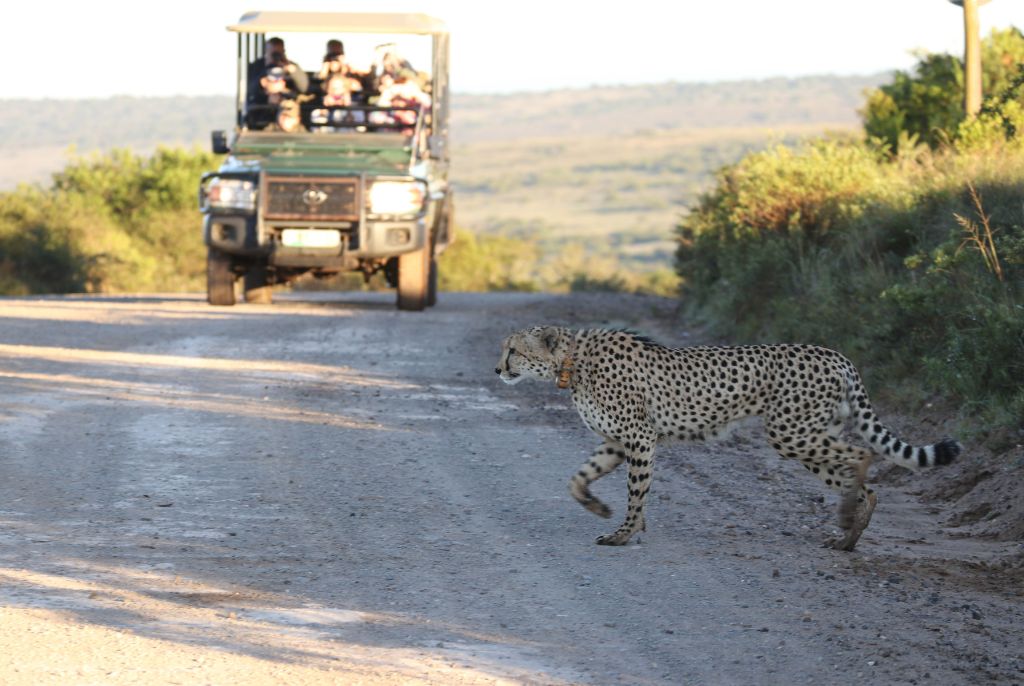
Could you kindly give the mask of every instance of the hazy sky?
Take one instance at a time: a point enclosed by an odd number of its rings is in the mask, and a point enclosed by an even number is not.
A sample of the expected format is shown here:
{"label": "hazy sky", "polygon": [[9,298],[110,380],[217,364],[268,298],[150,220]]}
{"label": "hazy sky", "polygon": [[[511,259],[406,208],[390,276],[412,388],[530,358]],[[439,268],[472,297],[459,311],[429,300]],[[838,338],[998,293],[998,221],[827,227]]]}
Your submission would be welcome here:
{"label": "hazy sky", "polygon": [[[246,11],[257,9],[300,9],[314,11],[391,11],[427,13],[446,20],[452,33],[452,85],[456,92],[499,92],[628,83],[715,81],[815,74],[867,74],[914,65],[911,51],[962,52],[962,11],[945,0],[681,0],[658,2],[441,0],[303,1],[176,0],[160,3],[138,0],[52,1],[6,0],[0,8],[0,19],[10,64],[0,98],[81,97],[231,94],[234,88],[234,36],[223,29]],[[1024,0],[992,0],[980,10],[983,35],[993,28],[1024,27]],[[289,42],[289,55],[307,69],[315,69],[320,55],[297,55]]]}

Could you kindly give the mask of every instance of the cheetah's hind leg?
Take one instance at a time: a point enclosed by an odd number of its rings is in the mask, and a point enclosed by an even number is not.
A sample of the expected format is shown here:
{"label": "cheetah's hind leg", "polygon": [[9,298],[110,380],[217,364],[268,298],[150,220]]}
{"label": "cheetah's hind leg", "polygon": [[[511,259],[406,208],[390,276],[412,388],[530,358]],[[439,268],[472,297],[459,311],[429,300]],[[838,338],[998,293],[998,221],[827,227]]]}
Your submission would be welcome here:
{"label": "cheetah's hind leg", "polygon": [[877,496],[872,490],[862,487],[860,496],[857,500],[857,506],[844,536],[827,540],[824,547],[845,551],[852,551],[863,532],[869,524],[877,502]]}
{"label": "cheetah's hind leg", "polygon": [[850,444],[837,439],[826,431],[802,436],[792,433],[791,427],[785,424],[783,418],[771,418],[766,424],[773,439],[773,446],[783,458],[800,459],[804,467],[831,489],[839,493],[838,524],[846,533],[841,539],[828,539],[824,546],[846,551],[852,550],[869,522],[877,500],[876,495],[864,485],[873,455],[868,449]]}
{"label": "cheetah's hind leg", "polygon": [[625,453],[622,446],[612,441],[605,441],[600,447],[596,449],[589,459],[571,479],[569,485],[569,489],[572,496],[589,511],[603,518],[609,518],[612,513],[611,509],[603,502],[591,493],[589,484],[616,469],[625,460]]}

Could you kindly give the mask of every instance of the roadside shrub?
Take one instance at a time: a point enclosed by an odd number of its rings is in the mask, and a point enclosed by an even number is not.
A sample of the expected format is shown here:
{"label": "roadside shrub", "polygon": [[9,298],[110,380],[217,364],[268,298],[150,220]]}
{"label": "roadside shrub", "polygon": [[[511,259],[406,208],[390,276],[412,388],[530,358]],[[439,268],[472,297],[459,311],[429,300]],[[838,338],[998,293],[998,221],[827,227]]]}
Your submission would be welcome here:
{"label": "roadside shrub", "polygon": [[439,257],[439,289],[450,291],[536,291],[540,289],[532,274],[533,267],[539,259],[539,249],[536,243],[520,239],[495,236],[477,236],[472,233],[456,229],[456,241]]}
{"label": "roadside shrub", "polygon": [[[684,304],[721,336],[748,342],[805,341],[839,348],[864,365],[873,380],[900,378],[963,403],[965,414],[983,417],[984,426],[1023,426],[1021,380],[1024,376],[1024,214],[1020,189],[1024,187],[1024,152],[1013,138],[995,156],[982,151],[917,154],[914,159],[873,159],[871,147],[846,156],[848,172],[828,174],[833,157],[800,148],[748,157],[720,173],[718,184],[680,224],[677,269],[684,283]],[[785,180],[809,178],[820,167],[822,182],[786,184]],[[754,168],[760,176],[755,183],[747,183]]]}
{"label": "roadside shrub", "polygon": [[991,185],[977,190],[969,180],[956,203],[946,240],[905,260],[909,272],[884,291],[881,296],[895,307],[897,315],[907,322],[934,322],[932,326],[915,328],[914,335],[901,345],[908,360],[921,360],[929,383],[973,404],[972,410],[996,422],[1015,421],[1024,429],[1024,289],[1024,207],[1020,207],[1019,183],[1024,182],[1024,163],[1022,159],[1014,185]]}
{"label": "roadside shrub", "polygon": [[84,290],[86,279],[86,263],[70,236],[66,226],[53,226],[46,221],[53,211],[51,199],[38,190],[27,188],[15,196],[0,196],[0,293],[17,295]]}
{"label": "roadside shrub", "polygon": [[1001,149],[1008,148],[1019,151],[1024,145],[1024,135],[1017,135],[1024,132],[1024,65],[1022,61],[1018,66],[1016,75],[1003,91],[988,100],[983,107],[978,116],[961,123],[957,131],[956,149],[962,152],[985,152],[989,154],[998,154]]}
{"label": "roadside shrub", "polygon": [[[700,198],[698,205],[678,227],[677,270],[683,281],[683,296],[697,305],[709,307],[714,318],[729,318],[749,337],[772,326],[779,308],[788,309],[811,293],[819,295],[826,282],[838,290],[850,285],[836,281],[832,275],[856,255],[845,255],[849,232],[855,231],[868,240],[881,239],[877,232],[864,229],[868,209],[880,205],[899,207],[908,203],[906,183],[881,162],[880,151],[866,144],[847,140],[820,140],[794,148],[780,146],[748,156],[719,172],[716,187]],[[857,249],[875,250],[873,246],[860,244]]]}
{"label": "roadside shrub", "polygon": [[667,296],[678,295],[679,277],[670,269],[633,270],[625,268],[620,260],[611,255],[592,255],[580,245],[571,245],[553,251],[536,237],[514,237],[490,235],[477,235],[461,229],[456,231],[456,240],[439,259],[439,288],[451,291],[542,291],[559,293],[580,292],[623,292]]}
{"label": "roadside shrub", "polygon": [[955,403],[991,436],[1007,432],[1015,443],[1024,438],[1024,212],[1024,36],[1016,29],[992,33],[983,44],[985,88],[991,95],[978,116],[964,122],[962,64],[949,55],[924,55],[913,73],[897,73],[893,82],[870,93],[863,113],[868,143],[823,140],[797,148],[781,147],[751,155],[720,171],[715,185],[678,227],[677,270],[684,283],[684,305],[722,336],[747,341],[801,340],[839,348],[854,358],[875,381],[900,379],[918,399],[935,392]]}
{"label": "roadside shrub", "polygon": [[124,150],[74,159],[58,174],[49,190],[25,185],[12,192],[0,194],[0,294],[201,290],[205,272],[204,251],[201,238],[201,218],[196,208],[196,191],[201,173],[217,166],[217,159],[209,153],[161,148],[148,158]]}

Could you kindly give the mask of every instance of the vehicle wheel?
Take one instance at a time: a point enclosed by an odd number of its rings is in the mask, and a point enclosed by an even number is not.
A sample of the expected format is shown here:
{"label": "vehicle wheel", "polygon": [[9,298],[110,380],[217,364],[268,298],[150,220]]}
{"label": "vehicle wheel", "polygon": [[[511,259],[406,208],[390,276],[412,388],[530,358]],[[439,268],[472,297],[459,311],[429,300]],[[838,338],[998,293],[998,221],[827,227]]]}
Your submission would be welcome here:
{"label": "vehicle wheel", "polygon": [[272,288],[269,284],[267,264],[259,262],[250,266],[244,277],[244,295],[246,303],[255,304],[272,304]]}
{"label": "vehicle wheel", "polygon": [[429,264],[429,270],[427,286],[426,306],[431,307],[435,306],[437,302],[438,270],[437,262],[436,258],[431,258]]}
{"label": "vehicle wheel", "polygon": [[398,256],[398,290],[397,305],[399,310],[422,311],[427,305],[429,274],[429,246],[420,250]]}
{"label": "vehicle wheel", "polygon": [[207,260],[207,294],[209,304],[217,306],[233,306],[235,302],[234,286],[236,279],[231,256],[213,248],[209,248]]}

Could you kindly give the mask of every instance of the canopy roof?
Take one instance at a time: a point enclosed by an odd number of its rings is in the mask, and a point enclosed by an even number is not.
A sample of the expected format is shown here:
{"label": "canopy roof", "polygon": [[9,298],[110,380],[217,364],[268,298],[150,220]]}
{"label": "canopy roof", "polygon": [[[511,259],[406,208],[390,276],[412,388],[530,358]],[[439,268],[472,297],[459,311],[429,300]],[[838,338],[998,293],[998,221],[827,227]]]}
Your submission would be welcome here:
{"label": "canopy roof", "polygon": [[430,34],[446,34],[448,30],[444,22],[438,19],[424,14],[400,13],[340,13],[318,12],[271,12],[246,12],[237,23],[226,27],[230,31],[244,33],[261,33],[313,32],[328,33],[338,32],[351,33]]}

